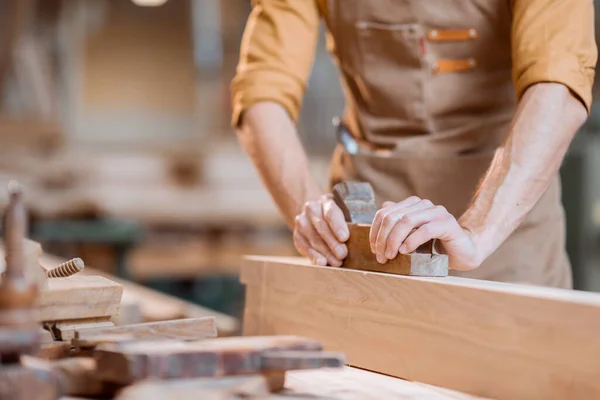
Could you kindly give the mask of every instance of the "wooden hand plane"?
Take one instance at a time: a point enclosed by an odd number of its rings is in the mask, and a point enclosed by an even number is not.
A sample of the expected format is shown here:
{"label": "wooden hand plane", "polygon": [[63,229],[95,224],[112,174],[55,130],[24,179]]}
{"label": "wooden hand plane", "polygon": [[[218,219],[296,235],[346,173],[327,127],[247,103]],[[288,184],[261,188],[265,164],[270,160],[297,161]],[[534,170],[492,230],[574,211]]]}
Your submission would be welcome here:
{"label": "wooden hand plane", "polygon": [[434,248],[433,241],[426,243],[410,254],[400,254],[383,264],[378,263],[375,256],[371,251],[369,241],[369,234],[372,222],[377,211],[374,192],[371,185],[365,182],[348,182],[337,183],[332,190],[335,202],[342,210],[349,228],[350,236],[347,242],[348,254],[341,267],[346,268],[389,273],[401,275],[428,276],[446,276],[448,272],[448,259],[447,255],[437,253]]}

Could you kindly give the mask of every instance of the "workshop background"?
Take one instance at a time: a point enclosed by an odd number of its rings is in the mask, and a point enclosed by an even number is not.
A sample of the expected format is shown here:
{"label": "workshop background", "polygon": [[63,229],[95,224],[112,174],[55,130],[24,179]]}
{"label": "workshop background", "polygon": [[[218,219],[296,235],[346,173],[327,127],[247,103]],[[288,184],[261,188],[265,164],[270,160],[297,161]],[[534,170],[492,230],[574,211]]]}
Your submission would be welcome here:
{"label": "workshop background", "polygon": [[[248,0],[23,0],[0,0],[0,186],[15,178],[24,184],[31,217],[30,234],[48,252],[64,257],[81,257],[88,265],[235,316],[240,316],[244,293],[237,276],[240,257],[245,254],[296,255],[291,236],[245,154],[241,151],[230,123],[229,85],[236,69],[242,32],[252,5]],[[576,138],[562,167],[564,204],[567,211],[569,257],[573,263],[576,289],[600,291],[600,112],[596,103],[589,121]],[[325,40],[322,34],[303,107],[299,129],[317,177],[326,181],[329,156],[335,143],[331,120],[342,112],[343,100],[336,71],[325,48]],[[0,191],[2,205],[7,201],[5,191]]]}

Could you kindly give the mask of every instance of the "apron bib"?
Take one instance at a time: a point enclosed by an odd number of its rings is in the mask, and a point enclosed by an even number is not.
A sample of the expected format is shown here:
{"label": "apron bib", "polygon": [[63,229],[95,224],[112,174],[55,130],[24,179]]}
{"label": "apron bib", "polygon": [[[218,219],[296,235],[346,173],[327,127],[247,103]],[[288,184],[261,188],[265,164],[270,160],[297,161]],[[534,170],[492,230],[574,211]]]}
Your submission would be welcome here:
{"label": "apron bib", "polygon": [[[330,186],[344,180],[368,181],[373,187],[379,204],[386,200],[399,201],[414,195],[444,206],[457,218],[466,210],[478,185],[489,167],[494,153],[508,128],[516,106],[511,77],[510,36],[510,12],[507,0],[449,0],[441,4],[420,0],[332,0],[321,3],[329,32],[329,48],[340,70],[347,103],[343,121],[357,141],[367,143],[371,149],[364,148],[357,154],[348,154],[340,144],[336,148],[331,162]],[[476,270],[465,272],[451,271],[451,275],[498,281],[570,288],[572,284],[570,265],[565,250],[565,229],[559,177],[555,176],[547,191],[513,234]]]}

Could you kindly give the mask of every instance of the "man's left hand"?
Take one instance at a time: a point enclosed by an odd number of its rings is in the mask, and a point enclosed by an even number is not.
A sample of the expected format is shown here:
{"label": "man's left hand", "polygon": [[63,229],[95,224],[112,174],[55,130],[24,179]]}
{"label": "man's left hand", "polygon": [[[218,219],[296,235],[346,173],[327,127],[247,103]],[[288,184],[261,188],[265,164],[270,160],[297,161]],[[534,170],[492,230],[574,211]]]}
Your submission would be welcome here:
{"label": "man's left hand", "polygon": [[461,227],[456,219],[443,206],[435,205],[430,201],[414,196],[400,202],[385,202],[374,218],[370,232],[370,240],[371,250],[376,256],[378,263],[384,263],[396,257],[398,253],[407,254],[413,252],[421,245],[433,239],[437,239],[442,246],[443,250],[449,257],[450,268],[457,270],[471,270],[477,268],[480,264],[475,238],[471,233]]}

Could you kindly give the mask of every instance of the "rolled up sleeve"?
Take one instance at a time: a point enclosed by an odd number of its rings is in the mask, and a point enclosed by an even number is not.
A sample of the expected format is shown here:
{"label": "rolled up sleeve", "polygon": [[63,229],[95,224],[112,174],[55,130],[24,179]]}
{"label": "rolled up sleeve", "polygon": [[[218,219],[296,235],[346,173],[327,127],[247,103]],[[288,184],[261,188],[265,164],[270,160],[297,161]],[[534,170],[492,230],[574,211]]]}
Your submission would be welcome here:
{"label": "rolled up sleeve", "polygon": [[589,114],[592,101],[592,87],[594,80],[597,55],[594,26],[594,0],[512,0],[512,42],[513,78],[519,100],[527,88],[536,83],[551,82],[564,84],[581,100]]}
{"label": "rolled up sleeve", "polygon": [[232,125],[237,128],[244,111],[253,104],[263,101],[272,101],[281,104],[287,111],[293,120],[297,121],[309,74],[312,67],[318,37],[320,16],[318,7],[315,0],[255,0],[242,39],[240,57],[235,76],[231,84],[231,92],[233,112]]}

